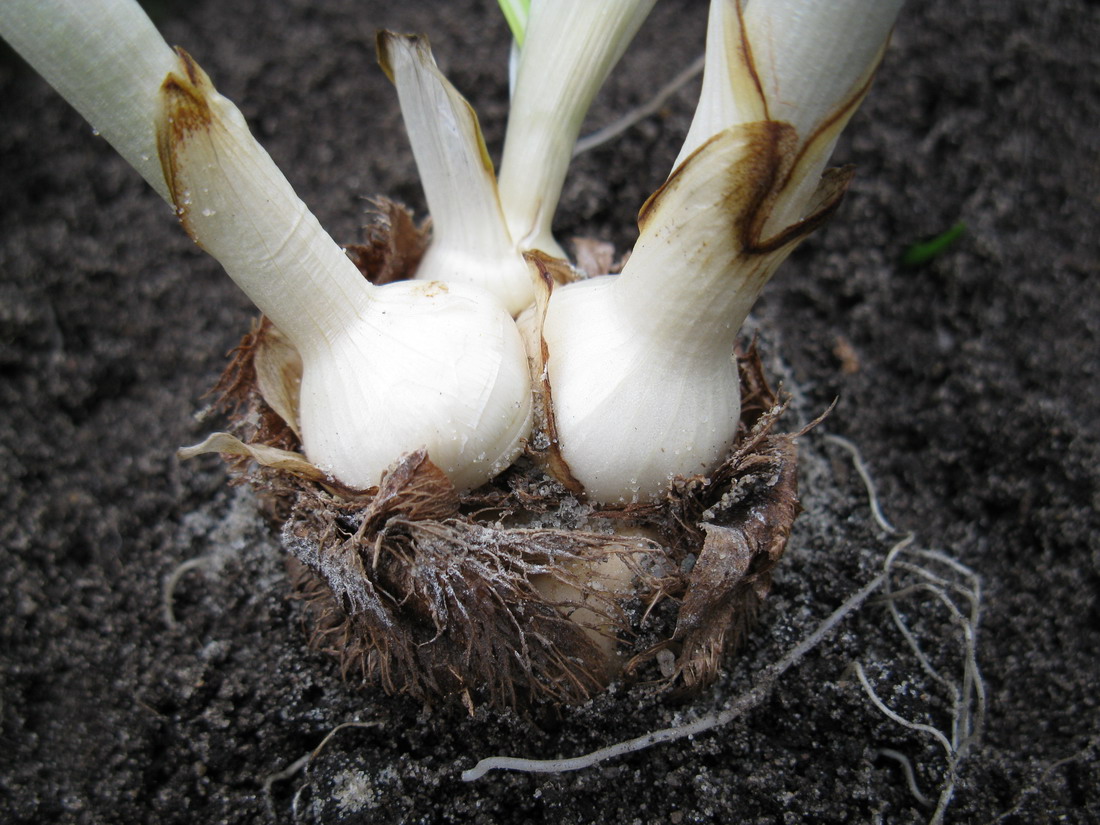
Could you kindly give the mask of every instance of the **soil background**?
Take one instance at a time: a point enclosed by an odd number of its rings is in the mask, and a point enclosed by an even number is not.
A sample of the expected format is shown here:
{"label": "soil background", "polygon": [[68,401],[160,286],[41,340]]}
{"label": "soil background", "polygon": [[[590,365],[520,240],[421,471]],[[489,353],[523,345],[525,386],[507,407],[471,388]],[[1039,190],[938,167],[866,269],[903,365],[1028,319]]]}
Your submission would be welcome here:
{"label": "soil background", "polygon": [[[11,823],[473,822],[477,823],[924,822],[931,818],[884,747],[907,756],[923,794],[934,798],[945,777],[944,751],[929,734],[903,728],[872,708],[848,667],[858,659],[890,705],[939,729],[950,725],[950,699],[908,654],[881,605],[868,604],[780,680],[762,703],[728,727],[566,774],[495,773],[468,785],[458,775],[483,755],[570,756],[719,709],[878,570],[892,540],[876,528],[847,455],[822,438],[826,430],[855,440],[876,477],[884,508],[896,525],[978,571],[985,587],[978,656],[989,701],[983,738],[962,763],[948,822],[1100,822],[1098,439],[1100,435],[1097,184],[1100,179],[1100,5],[1082,0],[914,0],[903,12],[877,84],[834,156],[860,169],[840,213],[785,264],[754,314],[772,368],[795,395],[791,429],[840,399],[824,427],[802,441],[806,507],[756,631],[713,690],[686,704],[624,686],[582,708],[520,716],[445,704],[430,708],[343,679],[334,660],[307,647],[300,604],[289,601],[281,551],[248,491],[231,487],[216,457],[179,464],[173,452],[219,427],[195,415],[254,311],[216,264],[193,247],[162,202],[58,96],[9,54],[0,66],[0,821]],[[153,10],[168,40],[186,47],[242,111],[305,200],[338,241],[357,242],[372,193],[423,206],[393,89],[374,63],[375,29],[428,32],[440,64],[479,112],[492,151],[498,154],[506,112],[507,31],[493,2],[393,3],[352,0],[159,2]],[[697,82],[620,139],[578,158],[566,187],[557,234],[597,236],[629,249],[637,208],[668,172],[693,110]],[[662,0],[594,107],[593,128],[640,104],[703,50],[705,3]],[[963,221],[966,235],[924,267],[900,266],[903,249]],[[931,599],[912,598],[904,607],[920,635],[942,641],[955,632]],[[347,721],[310,764],[287,770]],[[174,569],[179,572],[169,619],[163,594]]]}

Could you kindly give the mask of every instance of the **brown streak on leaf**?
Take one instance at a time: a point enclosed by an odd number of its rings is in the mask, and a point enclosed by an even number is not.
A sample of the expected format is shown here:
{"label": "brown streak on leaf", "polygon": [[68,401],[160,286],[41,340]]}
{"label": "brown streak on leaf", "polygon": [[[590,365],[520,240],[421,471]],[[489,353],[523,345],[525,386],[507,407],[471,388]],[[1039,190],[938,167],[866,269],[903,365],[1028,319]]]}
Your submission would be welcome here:
{"label": "brown streak on leaf", "polygon": [[889,35],[878,53],[871,67],[867,70],[862,83],[849,98],[835,108],[830,116],[821,122],[812,134],[803,139],[798,156],[792,164],[788,177],[783,183],[783,188],[788,185],[802,161],[814,144],[822,140],[827,140],[839,133],[867,96],[873,83],[879,67],[883,61],[889,42]]}
{"label": "brown streak on leaf", "polygon": [[539,359],[531,359],[531,375],[536,394],[535,407],[536,430],[545,433],[549,441],[546,449],[537,449],[529,445],[528,450],[549,472],[571,492],[582,498],[584,494],[584,487],[574,475],[561,452],[552,399],[552,389],[548,375],[549,348],[542,334],[543,321],[550,296],[557,280],[554,271],[565,266],[564,262],[537,251],[525,253],[525,258],[536,267],[542,288],[537,291],[535,333],[538,337]]}
{"label": "brown streak on leaf", "polygon": [[[769,238],[754,240],[750,251],[759,254],[769,254],[799,243],[827,222],[839,206],[847,189],[855,175],[855,166],[848,166],[829,169],[825,171],[809,205],[808,215],[800,220]],[[763,212],[764,219],[759,223],[762,228],[770,211],[770,202],[769,210]]]}
{"label": "brown streak on leaf", "polygon": [[737,0],[736,7],[741,43],[741,53],[744,65],[752,78],[758,96],[763,108],[764,117],[770,120],[770,115],[768,109],[768,103],[758,71],[756,67],[751,44],[746,29],[744,19],[744,5],[741,0]]}
{"label": "brown streak on leaf", "polygon": [[213,116],[206,98],[214,89],[207,75],[184,49],[175,48],[183,74],[169,73],[161,85],[160,94],[160,109],[157,116],[156,131],[158,155],[166,183],[182,227],[194,241],[199,243],[190,224],[189,213],[183,196],[186,186],[181,183],[178,153],[181,146],[194,134],[207,132],[213,124]]}

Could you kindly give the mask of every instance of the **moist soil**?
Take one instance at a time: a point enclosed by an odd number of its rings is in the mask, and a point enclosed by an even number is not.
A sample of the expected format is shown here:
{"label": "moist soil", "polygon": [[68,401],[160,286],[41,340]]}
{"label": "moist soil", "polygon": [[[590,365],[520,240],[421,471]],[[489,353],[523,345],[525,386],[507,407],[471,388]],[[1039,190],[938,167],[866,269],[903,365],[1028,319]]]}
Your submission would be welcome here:
{"label": "moist soil", "polygon": [[[947,554],[979,575],[983,589],[976,652],[987,704],[980,738],[964,750],[946,822],[1097,822],[1100,818],[1098,443],[1100,424],[1096,217],[1100,156],[1100,7],[1085,0],[927,0],[904,9],[876,86],[834,157],[859,171],[836,218],[801,247],[766,290],[753,318],[771,373],[792,394],[791,431],[838,401],[826,423],[802,439],[804,508],[757,627],[712,689],[689,702],[624,684],[582,707],[508,714],[446,701],[431,707],[343,678],[334,658],[308,647],[302,603],[290,600],[284,554],[247,488],[229,486],[226,468],[213,456],[180,464],[174,452],[225,423],[202,413],[227,352],[248,328],[254,310],[214,262],[192,246],[163,202],[41,81],[9,54],[0,65],[0,484],[0,820],[12,823],[472,822],[476,823],[927,822],[950,773],[946,750],[929,729],[906,727],[873,706],[852,665],[857,661],[886,707],[951,739],[953,689],[964,690],[961,627],[930,588],[910,591],[895,603],[940,681],[914,655],[881,600],[867,602],[776,681],[748,711],[722,728],[567,773],[496,772],[469,784],[459,776],[482,756],[569,757],[725,708],[846,598],[876,576],[895,537],[876,524],[850,456],[826,435],[845,436],[860,447],[888,518],[919,547]],[[479,112],[491,151],[498,154],[506,112],[507,31],[492,2],[422,4],[329,0],[157,3],[152,10],[168,40],[186,47],[243,113],[292,182],[338,241],[358,242],[373,193],[424,206],[393,90],[374,62],[377,28],[429,33],[440,64]],[[697,81],[625,135],[578,158],[565,188],[557,235],[598,237],[629,249],[637,208],[668,172],[693,110]],[[640,105],[703,50],[705,4],[663,0],[599,98],[586,131]],[[921,266],[902,265],[903,250],[964,222],[964,236]],[[937,562],[937,576],[958,580],[959,571]]]}

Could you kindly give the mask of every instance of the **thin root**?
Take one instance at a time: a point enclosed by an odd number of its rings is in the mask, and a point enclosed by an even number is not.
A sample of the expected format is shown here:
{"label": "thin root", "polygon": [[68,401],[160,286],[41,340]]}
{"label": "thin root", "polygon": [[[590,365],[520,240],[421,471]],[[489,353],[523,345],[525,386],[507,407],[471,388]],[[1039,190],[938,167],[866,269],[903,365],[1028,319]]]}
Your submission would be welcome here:
{"label": "thin root", "polygon": [[900,532],[886,519],[880,504],[875,483],[857,445],[845,438],[831,434],[824,434],[824,439],[828,442],[839,446],[848,452],[852,458],[853,464],[865,486],[873,518],[883,531],[890,535],[896,535]]}
{"label": "thin root", "polygon": [[756,685],[732,701],[721,712],[709,714],[689,724],[662,729],[576,757],[563,759],[529,759],[501,756],[482,759],[471,769],[464,771],[461,778],[468,782],[479,779],[491,770],[499,769],[540,773],[566,772],[585,769],[612,758],[646,749],[656,744],[674,741],[719,728],[733,721],[762,702],[768,695],[781,675],[791,668],[808,652],[814,648],[846,617],[861,606],[884,583],[885,575],[879,575],[849,598],[797,645],[789,650],[778,662],[766,668]]}
{"label": "thin root", "polygon": [[630,111],[606,126],[578,140],[573,153],[574,157],[612,140],[636,124],[659,111],[668,99],[701,73],[704,67],[704,58],[701,54],[697,59],[657,92],[648,102]]}
{"label": "thin root", "polygon": [[[300,772],[306,772],[311,764],[319,755],[337,733],[347,728],[369,728],[381,726],[381,722],[375,721],[364,722],[356,721],[348,721],[340,724],[331,729],[317,746],[310,752],[300,757],[285,768],[266,777],[263,786],[270,814],[274,820],[275,816],[272,788],[275,783],[284,781],[291,778]],[[298,806],[301,794],[310,783],[306,782],[298,788],[295,793],[292,805],[292,811],[295,821],[298,817]]]}
{"label": "thin root", "polygon": [[1088,755],[1100,745],[1100,733],[1095,733],[1082,748],[1073,754],[1050,763],[1042,772],[1036,781],[1020,792],[1013,807],[1005,811],[990,821],[987,825],[995,825],[1019,813],[1027,799],[1040,792],[1042,788],[1056,771],[1065,766],[1085,759]]}
{"label": "thin root", "polygon": [[[977,630],[981,612],[981,581],[973,570],[940,551],[909,547],[909,541],[902,541],[888,553],[884,563],[885,584],[883,601],[889,610],[893,623],[924,672],[948,693],[952,724],[948,733],[932,725],[907,719],[886,705],[871,685],[860,662],[851,665],[873,706],[886,717],[905,728],[929,735],[944,748],[947,764],[944,779],[930,824],[937,825],[942,822],[957,785],[959,766],[973,745],[980,739],[987,701],[984,683],[977,664]],[[934,665],[898,607],[898,602],[922,594],[929,594],[944,608],[951,623],[960,632],[956,641],[962,660],[962,683],[946,676]],[[893,576],[914,576],[918,580],[895,589]],[[962,581],[953,580],[931,569],[930,563],[945,567]],[[921,564],[899,560],[903,551],[923,560]],[[918,801],[924,797],[909,783]],[[954,598],[963,600],[966,609],[960,609]]]}
{"label": "thin root", "polygon": [[162,615],[167,626],[174,629],[178,624],[174,611],[174,592],[183,576],[192,570],[207,567],[213,564],[213,558],[202,556],[189,559],[177,565],[169,575],[164,586],[162,604]]}
{"label": "thin root", "polygon": [[896,761],[902,770],[911,793],[918,802],[925,807],[931,807],[933,801],[920,790],[911,761],[906,755],[893,749],[881,748],[875,752],[876,755]]}

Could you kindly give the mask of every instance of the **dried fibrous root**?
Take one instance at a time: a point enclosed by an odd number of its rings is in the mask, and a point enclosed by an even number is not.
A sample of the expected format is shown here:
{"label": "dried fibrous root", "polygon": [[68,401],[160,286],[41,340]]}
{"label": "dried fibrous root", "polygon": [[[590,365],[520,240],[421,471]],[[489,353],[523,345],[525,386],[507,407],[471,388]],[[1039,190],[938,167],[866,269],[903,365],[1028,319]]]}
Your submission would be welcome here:
{"label": "dried fibrous root", "polygon": [[684,480],[676,484],[662,508],[681,530],[680,543],[698,548],[685,580],[674,632],[664,641],[632,658],[626,670],[634,674],[662,651],[672,650],[676,662],[667,677],[680,691],[694,692],[711,684],[717,678],[726,652],[737,647],[752,624],[759,607],[770,590],[773,570],[783,554],[792,524],[799,511],[797,495],[797,456],[793,437],[770,434],[783,408],[779,405],[763,413],[728,459],[709,477]]}
{"label": "dried fibrous root", "polygon": [[[326,500],[324,494],[303,489],[283,530],[283,544],[314,579],[298,574],[315,614],[315,644],[339,652],[346,671],[356,671],[390,691],[402,690],[426,700],[439,695],[474,693],[494,705],[517,705],[536,697],[562,703],[579,702],[601,689],[611,676],[606,654],[569,612],[582,608],[603,623],[609,633],[627,629],[625,610],[584,573],[615,558],[643,579],[645,575],[635,557],[656,550],[650,542],[577,531],[505,528],[478,524],[462,517],[450,482],[421,452],[404,458],[384,479],[377,494],[358,509]],[[567,594],[557,599],[541,582],[552,580]]]}
{"label": "dried fibrous root", "polygon": [[408,279],[413,276],[430,243],[430,220],[416,222],[411,211],[402,205],[382,196],[371,199],[372,219],[365,229],[365,243],[347,245],[345,249],[364,276],[377,285]]}
{"label": "dried fibrous root", "polygon": [[[233,427],[180,454],[224,454],[237,476],[257,489],[291,557],[292,579],[311,616],[313,644],[339,656],[344,674],[429,702],[451,695],[469,706],[521,707],[534,702],[581,703],[622,675],[680,691],[696,692],[715,681],[727,653],[739,643],[764,597],[798,511],[795,436],[775,432],[784,406],[768,385],[754,345],[741,355],[743,414],[737,442],[725,460],[709,475],[676,479],[663,500],[597,507],[543,472],[546,456],[533,441],[526,457],[483,487],[461,494],[423,451],[397,457],[379,485],[365,490],[349,489],[314,467],[300,451],[296,390],[302,369],[298,355],[270,321],[260,319],[237,348],[217,390]],[[379,201],[379,219],[369,231],[367,247],[352,252],[369,278],[407,277],[423,247],[423,231],[402,207]]]}

